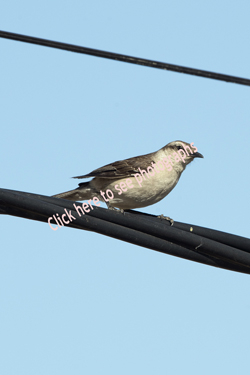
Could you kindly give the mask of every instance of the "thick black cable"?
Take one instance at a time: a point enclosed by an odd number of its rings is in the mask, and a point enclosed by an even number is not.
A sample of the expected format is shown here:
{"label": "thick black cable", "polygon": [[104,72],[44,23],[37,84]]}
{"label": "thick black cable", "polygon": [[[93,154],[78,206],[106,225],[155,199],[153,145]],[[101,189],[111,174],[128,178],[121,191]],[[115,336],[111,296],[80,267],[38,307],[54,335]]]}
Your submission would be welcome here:
{"label": "thick black cable", "polygon": [[[205,254],[220,259],[234,263],[242,264],[242,262],[250,268],[250,253],[248,256],[238,248],[233,248],[231,243],[229,246],[222,243],[219,244],[211,239],[205,238],[194,233],[194,231],[188,233],[180,229],[175,228],[176,223],[170,229],[169,222],[164,220],[155,219],[155,217],[151,217],[150,223],[142,219],[142,217],[135,217],[129,213],[122,215],[118,212],[110,217],[109,213],[110,211],[96,208],[94,211],[90,211],[89,215],[116,224],[122,225],[135,230],[167,240],[185,247],[191,250],[196,250],[197,253]],[[73,209],[73,203],[63,199],[54,198],[53,197],[55,205],[59,205],[63,208]],[[248,239],[248,247],[247,252],[250,252],[250,242]],[[79,202],[77,205],[82,206]],[[48,198],[51,202],[51,197]],[[231,237],[235,237],[232,234]]]}
{"label": "thick black cable", "polygon": [[[185,249],[170,243],[168,247],[166,242],[149,235],[143,236],[143,234],[135,230],[128,228],[124,228],[117,224],[103,220],[88,214],[81,217],[74,211],[72,202],[70,202],[70,211],[77,219],[65,227],[71,227],[79,229],[86,229],[131,243],[150,248],[154,250],[182,257],[191,260],[216,266],[215,262],[211,261],[202,255],[189,252],[188,257],[184,257]],[[19,211],[18,216],[22,216],[22,210],[24,210],[26,218],[30,218],[30,213],[34,220],[48,222],[48,218],[57,214],[61,215],[65,213],[63,206],[67,206],[67,202],[62,206],[57,206],[56,198],[44,197],[55,202],[56,203],[49,203],[44,200],[39,201],[34,195],[27,197],[25,197],[17,192],[7,191],[4,189],[0,189],[0,206],[2,213],[6,213],[10,214],[15,211]],[[119,212],[109,211],[111,216],[121,215]],[[101,208],[95,207],[95,211],[103,210],[108,211]]]}
{"label": "thick black cable", "polygon": [[63,50],[95,56],[129,63],[146,66],[154,68],[172,71],[192,75],[223,81],[240,84],[243,85],[250,86],[250,79],[247,79],[234,76],[228,75],[197,69],[151,60],[120,54],[75,45],[71,44],[63,43],[45,39],[28,36],[4,31],[0,31],[0,37],[13,40],[55,48]]}
{"label": "thick black cable", "polygon": [[[245,251],[250,253],[250,239],[236,235],[231,234],[208,228],[204,228],[199,226],[179,222],[175,221],[173,226],[186,232],[196,234],[205,238],[210,239],[223,244]],[[150,214],[138,212],[139,211],[127,210],[132,214],[141,214],[143,217],[143,221],[150,221],[154,216]]]}
{"label": "thick black cable", "polygon": [[[88,214],[81,217],[74,211],[73,202],[61,199],[33,194],[4,189],[0,189],[0,213],[12,215],[40,221],[46,222],[50,216],[57,213],[61,215],[65,213],[64,208],[73,211],[76,218],[69,226],[79,229],[89,230],[154,250],[186,259],[191,260],[209,265],[226,269],[250,274],[250,254],[241,250],[212,241],[192,233],[188,233],[176,228],[170,227],[167,221],[162,221],[155,217],[149,218],[145,221],[142,215],[136,215],[129,213],[122,214],[120,213],[97,207]],[[248,240],[248,248],[250,248],[250,240]],[[78,201],[74,203],[81,205]]]}

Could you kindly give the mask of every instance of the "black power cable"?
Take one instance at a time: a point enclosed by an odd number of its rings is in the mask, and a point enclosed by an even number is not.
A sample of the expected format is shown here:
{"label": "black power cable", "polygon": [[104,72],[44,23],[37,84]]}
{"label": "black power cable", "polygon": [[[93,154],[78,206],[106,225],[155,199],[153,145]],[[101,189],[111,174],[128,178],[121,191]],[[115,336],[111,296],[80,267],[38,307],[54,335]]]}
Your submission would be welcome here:
{"label": "black power cable", "polygon": [[55,48],[69,51],[79,53],[100,57],[134,64],[146,66],[154,68],[172,71],[182,73],[218,80],[250,86],[250,79],[247,79],[234,76],[228,75],[197,69],[171,64],[156,61],[120,54],[105,51],[89,48],[79,46],[60,42],[18,34],[4,31],[0,31],[0,37],[13,40]]}
{"label": "black power cable", "polygon": [[[72,227],[77,229],[88,230],[160,252],[216,267],[243,273],[250,274],[250,240],[245,238],[226,233],[182,223],[175,222],[173,226],[170,226],[168,221],[160,219],[154,216],[132,211],[122,213],[98,207],[96,207],[88,213],[80,216],[73,205],[81,206],[81,203],[40,195],[4,189],[0,189],[0,214],[6,214],[48,223],[48,218],[52,218],[57,214],[61,217],[65,213],[65,209],[71,212],[75,219],[70,222],[66,226]],[[56,224],[53,218],[51,223]],[[199,232],[203,232],[202,236]],[[236,246],[238,242],[240,246]]]}

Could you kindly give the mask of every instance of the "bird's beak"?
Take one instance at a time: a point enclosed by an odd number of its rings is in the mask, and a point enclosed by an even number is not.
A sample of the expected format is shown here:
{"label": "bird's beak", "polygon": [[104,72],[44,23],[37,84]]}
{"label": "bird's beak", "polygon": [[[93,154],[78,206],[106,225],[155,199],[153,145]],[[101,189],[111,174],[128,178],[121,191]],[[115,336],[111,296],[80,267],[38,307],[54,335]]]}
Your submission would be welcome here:
{"label": "bird's beak", "polygon": [[197,152],[194,154],[193,153],[193,157],[204,158],[204,157],[201,153]]}

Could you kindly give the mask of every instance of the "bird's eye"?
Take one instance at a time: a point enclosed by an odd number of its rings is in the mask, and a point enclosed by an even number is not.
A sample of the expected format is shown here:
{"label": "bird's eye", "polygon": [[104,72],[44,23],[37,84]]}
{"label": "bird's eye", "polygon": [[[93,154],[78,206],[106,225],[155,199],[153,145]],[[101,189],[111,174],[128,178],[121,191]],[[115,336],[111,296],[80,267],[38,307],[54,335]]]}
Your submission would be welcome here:
{"label": "bird's eye", "polygon": [[179,150],[184,148],[181,146],[177,146],[178,151]]}

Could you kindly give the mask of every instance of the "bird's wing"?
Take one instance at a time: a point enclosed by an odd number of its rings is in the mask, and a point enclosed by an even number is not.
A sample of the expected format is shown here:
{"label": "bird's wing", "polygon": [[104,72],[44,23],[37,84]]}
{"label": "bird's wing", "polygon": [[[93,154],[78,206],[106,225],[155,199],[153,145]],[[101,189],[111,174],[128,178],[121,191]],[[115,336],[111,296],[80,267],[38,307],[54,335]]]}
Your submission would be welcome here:
{"label": "bird's wing", "polygon": [[108,178],[112,179],[123,178],[134,175],[139,172],[138,168],[143,169],[147,169],[148,166],[151,166],[151,162],[155,162],[153,157],[155,153],[150,153],[152,154],[148,154],[140,156],[130,158],[125,160],[117,161],[113,163],[104,166],[95,170],[88,174],[80,176],[72,177],[77,179],[84,178],[95,177],[104,178]]}

